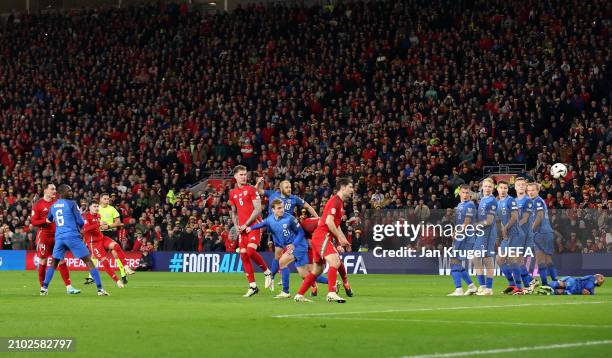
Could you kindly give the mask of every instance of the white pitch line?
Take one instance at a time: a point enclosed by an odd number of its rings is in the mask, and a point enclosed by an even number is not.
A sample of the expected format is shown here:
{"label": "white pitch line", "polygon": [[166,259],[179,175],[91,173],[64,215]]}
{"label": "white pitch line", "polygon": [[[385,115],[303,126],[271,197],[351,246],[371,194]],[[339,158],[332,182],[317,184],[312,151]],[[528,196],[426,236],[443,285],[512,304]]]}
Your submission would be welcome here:
{"label": "white pitch line", "polygon": [[304,317],[329,316],[359,314],[386,313],[411,312],[439,311],[454,310],[478,309],[489,308],[502,308],[519,307],[542,306],[576,305],[591,304],[602,304],[603,302],[596,301],[598,302],[566,302],[542,304],[531,303],[523,304],[502,305],[472,306],[447,307],[435,308],[423,308],[401,309],[370,311],[360,311],[338,312],[305,313],[301,314],[272,315],[272,318],[283,318]]}
{"label": "white pitch line", "polygon": [[431,323],[454,324],[461,324],[496,325],[524,326],[541,327],[551,327],[574,328],[592,328],[601,329],[612,328],[612,325],[577,324],[549,323],[533,323],[511,322],[487,321],[468,321],[458,320],[412,319],[390,318],[370,318],[348,317],[331,317],[328,319],[339,320],[368,321],[387,321],[398,322],[421,323]]}
{"label": "white pitch line", "polygon": [[603,340],[601,341],[589,341],[572,343],[547,345],[528,347],[492,349],[488,350],[480,350],[459,352],[439,353],[428,354],[424,355],[405,356],[401,358],[434,358],[455,357],[468,356],[497,354],[504,353],[523,352],[537,350],[543,350],[569,348],[612,344],[612,340]]}

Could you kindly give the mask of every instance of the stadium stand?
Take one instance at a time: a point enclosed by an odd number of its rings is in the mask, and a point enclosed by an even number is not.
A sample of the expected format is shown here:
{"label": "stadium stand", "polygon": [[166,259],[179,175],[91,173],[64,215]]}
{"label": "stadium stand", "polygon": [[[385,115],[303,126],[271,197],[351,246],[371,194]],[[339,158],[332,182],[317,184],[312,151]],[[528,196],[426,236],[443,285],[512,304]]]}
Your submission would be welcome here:
{"label": "stadium stand", "polygon": [[[178,7],[146,6],[39,15],[12,15],[0,28],[0,221],[3,249],[33,247],[34,236],[28,218],[33,197],[48,182],[69,183],[83,203],[97,199],[100,193],[109,191],[127,226],[119,235],[125,248],[139,250],[224,250],[229,233],[227,194],[231,182],[217,181],[195,194],[187,189],[206,177],[203,173],[226,172],[240,162],[264,176],[271,187],[287,177],[294,182],[294,190],[319,211],[337,176],[351,176],[358,183],[353,204],[346,209],[348,215],[374,208],[424,207],[442,210],[456,205],[455,188],[462,183],[471,184],[476,192],[485,167],[525,167],[524,174],[543,183],[548,207],[579,210],[587,208],[610,209],[610,168],[612,136],[610,107],[612,71],[610,37],[610,1],[594,0],[586,5],[556,1],[435,1],[409,0],[360,2],[308,8],[278,4],[240,7],[230,14],[203,15],[194,11],[177,11]],[[612,252],[612,240],[605,230],[558,242],[558,252]],[[558,161],[568,164],[569,174],[560,181],[548,176],[550,165]]]}

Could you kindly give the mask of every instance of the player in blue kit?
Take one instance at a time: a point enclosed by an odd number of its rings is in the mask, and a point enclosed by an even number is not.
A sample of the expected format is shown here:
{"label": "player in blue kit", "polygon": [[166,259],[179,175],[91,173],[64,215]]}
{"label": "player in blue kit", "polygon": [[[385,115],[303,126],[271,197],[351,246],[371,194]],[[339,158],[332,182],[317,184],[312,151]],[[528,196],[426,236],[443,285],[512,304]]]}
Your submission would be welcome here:
{"label": "player in blue kit", "polygon": [[533,208],[533,202],[526,193],[527,185],[527,179],[518,176],[515,181],[515,188],[517,195],[516,201],[519,208],[519,225],[525,235],[524,257],[518,261],[521,278],[523,282],[525,293],[531,293],[529,290],[529,286],[533,278],[529,272],[526,264],[529,257],[534,257],[534,252],[533,233],[531,229],[535,215]]}
{"label": "player in blue kit", "polygon": [[[552,281],[557,281],[557,270],[553,263],[552,258],[554,251],[554,237],[548,214],[547,206],[543,199],[539,196],[539,185],[536,183],[529,183],[527,186],[527,192],[533,203],[533,207],[535,214],[535,218],[532,225],[533,237],[536,248],[536,258],[542,286],[548,286],[547,275],[551,277]],[[536,279],[530,283],[531,292],[538,283]]]}
{"label": "player in blue kit", "polygon": [[[279,263],[282,279],[283,291],[274,298],[290,298],[289,287],[289,281],[290,273],[288,265],[295,261],[295,265],[301,277],[305,277],[310,270],[308,251],[308,242],[306,241],[304,231],[295,217],[285,212],[285,207],[282,199],[275,199],[272,203],[272,213],[261,222],[254,225],[247,229],[247,233],[251,230],[266,228],[271,231],[275,247],[282,248],[282,255]],[[317,278],[316,282],[327,284],[327,278],[321,276]]]}
{"label": "player in blue kit", "polygon": [[551,281],[548,286],[543,286],[539,288],[538,293],[545,295],[595,295],[595,287],[601,287],[605,281],[605,277],[599,273],[594,275],[589,275],[581,277],[574,277],[566,276],[557,281]]}
{"label": "player in blue kit", "polygon": [[[257,181],[256,188],[259,194],[268,198],[268,215],[272,217],[272,203],[277,199],[281,200],[281,201],[284,206],[284,212],[297,217],[302,208],[306,208],[312,217],[318,217],[318,215],[312,206],[311,206],[301,198],[292,194],[292,186],[290,180],[284,180],[280,183],[278,191],[272,190],[264,190],[263,187],[264,183],[263,178],[260,177]],[[283,247],[275,246],[275,256],[271,266],[272,278],[273,280],[279,269],[279,260],[283,251]],[[274,290],[274,283],[269,289]],[[296,215],[296,208],[300,211]]]}
{"label": "player in blue kit", "polygon": [[[519,209],[515,199],[508,194],[509,184],[504,181],[499,181],[497,185],[498,199],[497,218],[499,222],[501,233],[500,255],[498,255],[497,260],[498,265],[508,281],[508,287],[501,292],[504,294],[523,294],[523,284],[520,272],[519,262],[523,257],[509,257],[518,253],[508,250],[512,248],[523,248],[525,245],[525,235],[519,225]],[[526,285],[530,284],[527,281]]]}
{"label": "player in blue kit", "polygon": [[[453,248],[454,257],[450,259],[451,269],[451,276],[455,286],[455,290],[447,296],[456,296],[471,295],[477,292],[477,288],[472,281],[468,273],[461,262],[466,260],[466,252],[473,249],[474,241],[474,230],[472,225],[476,211],[476,206],[471,200],[471,191],[469,185],[461,184],[459,193],[461,201],[455,209],[455,223],[457,230],[454,237]],[[462,286],[462,279],[468,286],[468,290],[464,293]]]}
{"label": "player in blue kit", "polygon": [[67,250],[71,251],[74,256],[81,259],[88,267],[92,276],[96,283],[98,290],[98,296],[108,296],[109,294],[103,289],[99,273],[92,261],[88,250],[81,238],[80,230],[84,223],[82,216],[75,201],[71,200],[72,196],[72,190],[70,186],[63,184],[56,190],[60,198],[51,206],[47,219],[50,223],[54,222],[56,226],[55,237],[55,244],[52,255],[53,259],[53,265],[47,269],[43,286],[40,291],[40,295],[47,295],[50,282],[59,263],[65,256]]}
{"label": "player in blue kit", "polygon": [[482,190],[483,196],[479,202],[476,225],[481,230],[477,230],[473,249],[481,251],[483,257],[477,257],[473,259],[474,266],[476,270],[479,287],[476,295],[482,296],[493,295],[492,287],[493,285],[495,248],[497,235],[496,228],[496,219],[497,201],[493,195],[494,183],[493,179],[489,178],[485,178],[482,182]]}

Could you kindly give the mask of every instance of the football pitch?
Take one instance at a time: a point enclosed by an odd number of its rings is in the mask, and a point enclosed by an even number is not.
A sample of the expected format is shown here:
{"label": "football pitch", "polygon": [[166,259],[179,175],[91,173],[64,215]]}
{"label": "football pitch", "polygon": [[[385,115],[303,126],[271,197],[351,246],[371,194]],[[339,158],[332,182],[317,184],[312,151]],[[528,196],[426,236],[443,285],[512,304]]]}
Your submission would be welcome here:
{"label": "football pitch", "polygon": [[[117,289],[103,272],[103,281],[111,297],[96,297],[95,287],[82,285],[85,272],[71,272],[74,286],[83,290],[80,295],[67,296],[59,274],[53,280],[48,297],[39,297],[36,273],[0,271],[0,337],[74,337],[74,353],[53,353],[60,356],[109,357],[197,356],[202,357],[401,357],[414,356],[441,357],[468,356],[501,356],[516,352],[522,356],[589,357],[610,357],[612,353],[612,282],[597,289],[595,296],[504,296],[498,293],[503,287],[503,278],[496,278],[495,295],[487,297],[445,297],[453,288],[449,277],[418,275],[357,275],[349,277],[355,294],[346,304],[327,303],[325,299],[326,287],[322,288],[312,304],[272,298],[275,293],[263,289],[263,275],[257,274],[261,292],[252,298],[242,298],[247,286],[243,274],[136,273],[125,289]],[[292,293],[298,288],[299,278],[292,275]],[[16,353],[20,358],[41,353]]]}

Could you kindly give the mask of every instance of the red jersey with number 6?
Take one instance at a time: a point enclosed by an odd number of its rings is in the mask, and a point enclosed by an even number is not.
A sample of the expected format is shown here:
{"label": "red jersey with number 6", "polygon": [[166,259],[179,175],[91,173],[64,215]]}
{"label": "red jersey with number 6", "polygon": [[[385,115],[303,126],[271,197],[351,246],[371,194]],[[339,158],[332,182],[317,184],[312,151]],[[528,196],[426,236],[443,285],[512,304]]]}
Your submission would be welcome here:
{"label": "red jersey with number 6", "polygon": [[[253,203],[254,200],[260,200],[260,197],[257,191],[252,185],[246,185],[239,188],[235,188],[230,191],[229,200],[230,205],[236,207],[239,225],[244,225],[249,218],[253,212],[254,208]],[[261,215],[259,215],[255,222],[259,222],[261,219]]]}

